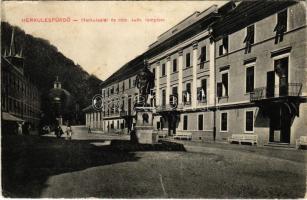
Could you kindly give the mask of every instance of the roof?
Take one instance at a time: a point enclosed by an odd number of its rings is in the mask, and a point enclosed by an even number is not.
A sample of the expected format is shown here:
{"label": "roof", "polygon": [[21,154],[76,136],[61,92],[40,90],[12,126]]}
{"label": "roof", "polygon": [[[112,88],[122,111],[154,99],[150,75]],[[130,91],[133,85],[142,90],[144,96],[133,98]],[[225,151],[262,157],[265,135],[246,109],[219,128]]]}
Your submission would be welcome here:
{"label": "roof", "polygon": [[82,112],[87,113],[93,112],[97,112],[99,110],[95,109],[93,109],[95,108],[91,105],[87,106],[86,108],[82,109]]}
{"label": "roof", "polygon": [[296,1],[244,1],[238,2],[234,1],[230,1],[219,9],[220,19],[215,22],[212,27],[213,29],[213,35],[216,40],[221,38],[226,35],[228,35],[250,25],[268,16],[275,14],[279,11],[284,9],[289,6],[298,2]]}
{"label": "roof", "polygon": [[198,12],[198,11],[195,12],[191,15],[181,21],[176,25],[160,35],[157,40],[157,41],[150,45],[149,48],[151,48],[155,47],[159,44],[163,43],[163,42],[177,34],[182,31],[191,26],[195,23],[202,19],[207,17],[211,14],[213,13],[217,13],[218,8],[217,5],[212,5],[212,6],[202,12]]}
{"label": "roof", "polygon": [[2,112],[2,120],[9,121],[23,122],[24,120],[14,116],[6,112]]}
{"label": "roof", "polygon": [[127,63],[122,67],[114,73],[107,79],[104,82],[100,84],[100,86],[105,87],[113,83],[119,82],[123,80],[127,77],[132,76],[138,73],[144,66],[144,59],[146,59],[148,55],[152,54],[158,49],[160,45],[162,45],[164,41],[169,40],[176,35],[178,35],[182,33],[187,28],[192,26],[199,21],[205,19],[210,16],[214,16],[210,14],[216,14],[217,10],[217,6],[213,5],[207,9],[202,12],[195,12],[191,15],[186,18],[173,27],[167,31],[163,33],[158,37],[157,41],[150,45],[148,50]]}

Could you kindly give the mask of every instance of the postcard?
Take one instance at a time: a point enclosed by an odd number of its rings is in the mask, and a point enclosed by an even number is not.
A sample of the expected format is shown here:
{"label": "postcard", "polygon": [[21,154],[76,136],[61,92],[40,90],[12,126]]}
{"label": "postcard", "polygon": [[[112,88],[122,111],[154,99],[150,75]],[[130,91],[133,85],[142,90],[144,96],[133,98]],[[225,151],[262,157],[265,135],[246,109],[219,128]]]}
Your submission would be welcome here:
{"label": "postcard", "polygon": [[1,1],[1,10],[1,194],[3,198],[101,198],[146,199],[151,198],[174,199],[253,199],[292,199],[307,198],[307,152],[307,80],[307,40],[306,1]]}

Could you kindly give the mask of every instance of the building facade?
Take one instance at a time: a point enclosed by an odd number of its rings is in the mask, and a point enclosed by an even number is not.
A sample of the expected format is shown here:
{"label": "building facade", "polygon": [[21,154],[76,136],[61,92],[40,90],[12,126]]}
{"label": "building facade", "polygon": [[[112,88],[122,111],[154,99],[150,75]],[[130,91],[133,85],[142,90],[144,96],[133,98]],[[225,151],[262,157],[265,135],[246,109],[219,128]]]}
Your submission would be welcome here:
{"label": "building facade", "polygon": [[11,45],[8,51],[5,51],[3,55],[1,55],[1,93],[2,129],[4,133],[8,131],[5,126],[9,126],[16,123],[18,121],[24,121],[24,123],[29,123],[33,129],[38,128],[40,120],[41,110],[41,106],[40,93],[37,87],[31,83],[29,79],[24,75],[24,59],[21,52],[17,53],[15,49],[14,38],[14,32],[13,32],[11,41]]}
{"label": "building facade", "polygon": [[86,127],[90,127],[92,129],[96,129],[101,130],[103,128],[102,123],[102,114],[101,110],[98,110],[94,109],[92,105],[90,105],[82,110],[83,113],[85,113],[85,121]]}
{"label": "building facade", "polygon": [[135,114],[133,107],[138,98],[138,91],[134,83],[136,74],[142,69],[144,59],[148,61],[150,69],[155,76],[155,86],[149,98],[149,102],[155,108],[154,127],[157,132],[169,135],[185,132],[192,133],[192,140],[225,140],[233,134],[253,134],[258,135],[260,145],[272,142],[294,144],[296,139],[302,135],[306,135],[307,121],[306,111],[307,106],[306,101],[307,92],[306,85],[306,2],[288,1],[284,2],[268,1],[244,1],[242,2],[230,2],[221,7],[213,6],[202,12],[196,12],[158,37],[157,41],[152,44],[146,52],[129,62],[105,81],[102,85],[102,95],[104,103],[104,108],[101,114],[102,129],[106,131],[115,130],[128,132],[133,129]]}

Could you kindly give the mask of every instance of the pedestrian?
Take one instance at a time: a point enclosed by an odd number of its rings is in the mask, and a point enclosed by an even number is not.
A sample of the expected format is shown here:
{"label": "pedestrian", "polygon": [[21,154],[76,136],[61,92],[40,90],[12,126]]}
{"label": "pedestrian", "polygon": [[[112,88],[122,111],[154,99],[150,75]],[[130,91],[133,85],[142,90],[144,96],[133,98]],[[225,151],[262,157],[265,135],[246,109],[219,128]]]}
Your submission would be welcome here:
{"label": "pedestrian", "polygon": [[72,129],[70,125],[71,124],[67,125],[66,132],[67,136],[66,139],[71,140],[72,138],[72,133],[73,135]]}
{"label": "pedestrian", "polygon": [[22,122],[18,123],[18,135],[22,135],[22,131],[23,133],[22,128],[22,123],[20,123]]}
{"label": "pedestrian", "polygon": [[91,133],[91,128],[89,124],[88,129],[88,133]]}
{"label": "pedestrian", "polygon": [[29,135],[31,130],[31,124],[29,123],[27,127],[27,135]]}

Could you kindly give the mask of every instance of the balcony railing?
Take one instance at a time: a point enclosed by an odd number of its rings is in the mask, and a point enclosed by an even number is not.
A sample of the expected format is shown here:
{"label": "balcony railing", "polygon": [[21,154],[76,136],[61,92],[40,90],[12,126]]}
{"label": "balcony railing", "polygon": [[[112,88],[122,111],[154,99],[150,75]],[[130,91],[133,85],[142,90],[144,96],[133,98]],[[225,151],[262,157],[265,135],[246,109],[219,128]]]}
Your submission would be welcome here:
{"label": "balcony railing", "polygon": [[158,112],[169,111],[176,109],[172,107],[173,106],[169,104],[167,105],[161,105],[156,107],[156,111]]}
{"label": "balcony railing", "polygon": [[207,104],[207,98],[205,97],[198,99],[198,105],[203,105]]}
{"label": "balcony railing", "polygon": [[257,101],[267,99],[283,97],[292,96],[300,96],[302,91],[302,83],[289,83],[286,85],[276,85],[273,87],[263,87],[254,89],[254,93],[253,91],[250,95],[250,101]]}

